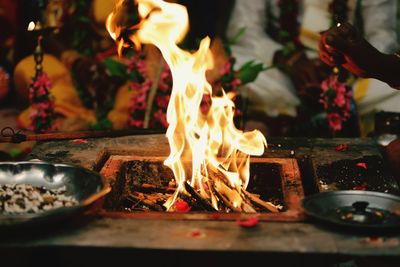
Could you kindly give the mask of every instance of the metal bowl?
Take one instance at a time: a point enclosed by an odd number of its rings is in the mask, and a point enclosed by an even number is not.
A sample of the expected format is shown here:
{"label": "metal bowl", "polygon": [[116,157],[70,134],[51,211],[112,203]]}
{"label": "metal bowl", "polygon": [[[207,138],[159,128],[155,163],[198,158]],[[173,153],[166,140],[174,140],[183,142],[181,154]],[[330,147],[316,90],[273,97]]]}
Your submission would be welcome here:
{"label": "metal bowl", "polygon": [[379,230],[400,229],[400,197],[390,194],[370,191],[352,190],[345,190],[343,191],[334,191],[315,194],[307,197],[303,200],[302,205],[306,214],[322,221],[341,226],[350,227],[354,229],[373,230]]}
{"label": "metal bowl", "polygon": [[81,167],[62,164],[56,164],[39,161],[30,161],[28,162],[0,162],[0,185],[7,184],[26,184],[39,187],[42,186],[48,189],[55,189],[65,186],[66,190],[65,195],[72,196],[78,201],[77,205],[66,207],[61,207],[35,213],[11,214],[0,213],[0,227],[9,227],[40,223],[40,224],[51,221],[61,220],[72,215],[82,212],[91,204],[96,200],[107,194],[110,190],[110,188],[99,174]]}

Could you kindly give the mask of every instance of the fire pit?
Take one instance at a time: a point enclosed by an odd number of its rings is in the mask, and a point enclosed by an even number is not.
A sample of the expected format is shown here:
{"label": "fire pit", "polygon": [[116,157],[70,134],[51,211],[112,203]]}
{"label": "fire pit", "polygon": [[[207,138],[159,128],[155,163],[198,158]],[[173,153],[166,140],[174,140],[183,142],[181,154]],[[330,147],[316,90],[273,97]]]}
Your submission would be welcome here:
{"label": "fire pit", "polygon": [[[207,204],[188,184],[187,189],[192,193],[190,197],[184,199],[188,206],[174,212],[167,212],[164,203],[176,190],[172,171],[163,165],[163,157],[120,156],[116,155],[110,157],[100,172],[112,185],[112,190],[104,202],[104,216],[123,216],[138,218],[147,218],[151,217],[169,219],[192,219],[196,220],[213,219],[223,219],[232,220],[244,215],[235,211],[222,203],[222,209],[218,212]],[[296,160],[291,158],[263,158],[259,157],[251,159],[250,168],[250,179],[246,194],[251,205],[256,211],[260,220],[285,221],[296,221],[302,219],[300,206],[300,202],[304,195],[299,169]]]}

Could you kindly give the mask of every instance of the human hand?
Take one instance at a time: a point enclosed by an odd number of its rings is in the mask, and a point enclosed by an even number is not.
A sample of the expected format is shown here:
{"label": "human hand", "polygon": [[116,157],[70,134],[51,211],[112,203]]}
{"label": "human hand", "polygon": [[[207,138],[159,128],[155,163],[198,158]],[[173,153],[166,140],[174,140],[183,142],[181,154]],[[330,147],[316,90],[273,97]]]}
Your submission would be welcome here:
{"label": "human hand", "polygon": [[320,50],[320,58],[322,61],[330,66],[341,66],[355,75],[365,78],[374,78],[380,76],[380,67],[378,62],[381,62],[384,55],[375,48],[362,37],[351,24],[347,23],[338,24],[338,27],[334,27],[323,33],[322,34],[319,46]]}

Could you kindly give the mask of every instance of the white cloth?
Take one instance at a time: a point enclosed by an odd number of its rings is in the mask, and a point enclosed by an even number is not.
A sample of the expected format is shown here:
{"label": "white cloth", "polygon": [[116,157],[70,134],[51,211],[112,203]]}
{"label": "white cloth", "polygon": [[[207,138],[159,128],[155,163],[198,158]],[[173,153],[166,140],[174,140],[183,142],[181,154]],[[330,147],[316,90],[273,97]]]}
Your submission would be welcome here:
{"label": "white cloth", "polygon": [[[279,15],[279,9],[277,5],[278,0],[236,0],[227,31],[228,37],[233,37],[241,28],[245,27],[246,31],[239,41],[232,48],[233,54],[237,59],[238,64],[242,64],[248,60],[255,59],[268,66],[272,64],[273,56],[282,46],[265,33],[266,17],[267,2],[271,7],[271,12],[277,19]],[[273,69],[260,73],[255,82],[247,85],[250,105],[249,111],[262,112],[269,116],[286,115],[295,116],[299,101],[289,77],[277,70]],[[361,13],[364,19],[364,31],[366,39],[381,51],[387,53],[394,52],[397,47],[396,32],[396,8],[397,0],[361,0]],[[319,36],[320,31],[326,30],[330,27],[331,16],[328,11],[328,7],[332,0],[303,0],[300,5],[299,16],[300,27],[302,32],[301,40],[312,48],[316,49],[318,41],[315,36]],[[348,0],[349,12],[348,16],[350,21],[354,20],[357,0]],[[308,38],[303,36],[304,29],[315,34],[313,38]],[[311,53],[313,57],[317,57],[317,53]]]}

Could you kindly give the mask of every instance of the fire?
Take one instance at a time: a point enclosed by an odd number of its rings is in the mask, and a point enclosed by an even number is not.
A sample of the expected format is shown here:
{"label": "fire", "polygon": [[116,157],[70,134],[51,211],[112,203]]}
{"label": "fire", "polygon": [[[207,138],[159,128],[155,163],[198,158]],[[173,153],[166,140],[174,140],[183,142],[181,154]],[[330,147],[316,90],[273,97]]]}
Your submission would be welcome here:
{"label": "fire", "polygon": [[[187,194],[187,182],[203,198],[207,200],[215,210],[219,210],[219,203],[222,199],[232,204],[230,208],[236,211],[253,212],[243,199],[243,190],[247,188],[249,177],[250,155],[262,155],[267,144],[265,137],[258,131],[244,132],[236,128],[233,121],[235,104],[232,100],[234,94],[224,94],[220,97],[213,96],[211,86],[206,79],[206,71],[213,66],[212,56],[209,48],[211,39],[207,37],[201,41],[199,49],[193,53],[180,49],[177,44],[185,37],[189,27],[187,10],[184,6],[159,0],[137,0],[138,10],[141,20],[139,24],[131,28],[136,30],[128,37],[135,45],[146,44],[152,44],[158,47],[171,70],[173,81],[173,87],[167,111],[167,120],[169,124],[166,135],[170,146],[170,154],[163,164],[172,169],[177,183],[177,189],[173,196],[164,204],[168,210],[173,210],[174,203],[181,194]],[[116,17],[123,1],[118,2],[113,12],[109,16],[107,22],[107,28],[114,39],[119,42],[119,49],[126,45],[121,35],[122,28],[115,23]],[[209,95],[211,99],[211,106],[207,114],[201,112],[200,105],[204,95]]]}

